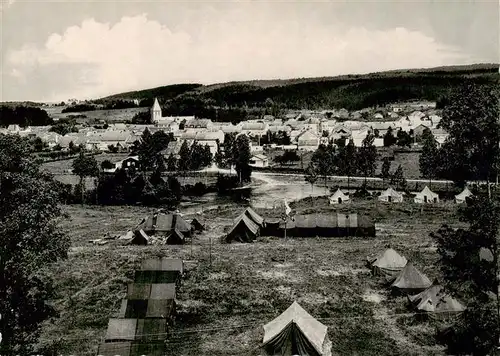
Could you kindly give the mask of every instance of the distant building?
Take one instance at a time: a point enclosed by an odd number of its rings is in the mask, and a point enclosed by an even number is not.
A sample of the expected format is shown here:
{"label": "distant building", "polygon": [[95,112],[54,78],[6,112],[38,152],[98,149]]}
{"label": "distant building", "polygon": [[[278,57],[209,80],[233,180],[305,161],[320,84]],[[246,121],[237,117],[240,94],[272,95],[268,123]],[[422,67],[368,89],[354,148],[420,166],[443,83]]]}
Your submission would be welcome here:
{"label": "distant building", "polygon": [[151,110],[151,118],[152,122],[156,124],[157,123],[162,120],[162,110],[157,98],[156,99],[155,97],[153,106]]}
{"label": "distant building", "polygon": [[138,168],[139,166],[139,160],[138,156],[130,156],[122,160],[114,163],[115,167],[110,169],[104,169],[103,171],[106,173],[114,173],[116,170],[124,168],[122,169]]}
{"label": "distant building", "polygon": [[313,151],[317,149],[319,145],[320,141],[320,137],[315,133],[310,130],[308,130],[301,133],[301,134],[297,136],[297,146],[299,150],[309,151]]}
{"label": "distant building", "polygon": [[260,168],[265,168],[269,166],[269,161],[267,157],[265,155],[261,154],[254,154],[251,158],[249,162],[249,165],[253,167]]}

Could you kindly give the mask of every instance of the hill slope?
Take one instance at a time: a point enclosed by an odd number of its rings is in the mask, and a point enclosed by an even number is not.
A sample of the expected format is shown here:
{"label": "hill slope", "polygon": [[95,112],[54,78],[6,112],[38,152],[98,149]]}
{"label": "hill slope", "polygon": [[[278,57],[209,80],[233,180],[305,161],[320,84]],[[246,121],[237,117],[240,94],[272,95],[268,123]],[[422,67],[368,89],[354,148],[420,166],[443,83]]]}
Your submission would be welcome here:
{"label": "hill slope", "polygon": [[199,114],[200,108],[215,107],[231,108],[254,107],[260,108],[267,107],[270,102],[288,108],[298,109],[303,108],[318,109],[323,108],[342,107],[352,110],[394,102],[415,99],[437,100],[465,81],[473,81],[480,85],[497,84],[499,76],[497,64],[478,64],[476,65],[441,67],[436,68],[399,70],[359,75],[346,75],[334,77],[242,81],[207,85],[183,84],[161,87],[114,95],[107,98],[125,98],[150,99],[157,97],[170,114],[180,113],[194,115]]}

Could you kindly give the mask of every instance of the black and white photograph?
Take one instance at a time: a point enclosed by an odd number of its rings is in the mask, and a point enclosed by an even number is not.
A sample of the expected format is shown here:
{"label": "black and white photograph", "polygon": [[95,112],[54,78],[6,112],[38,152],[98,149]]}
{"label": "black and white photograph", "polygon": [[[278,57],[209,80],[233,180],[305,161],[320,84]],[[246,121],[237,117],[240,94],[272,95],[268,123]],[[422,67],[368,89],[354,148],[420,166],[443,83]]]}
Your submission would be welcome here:
{"label": "black and white photograph", "polygon": [[500,0],[0,0],[0,356],[393,356],[500,356]]}

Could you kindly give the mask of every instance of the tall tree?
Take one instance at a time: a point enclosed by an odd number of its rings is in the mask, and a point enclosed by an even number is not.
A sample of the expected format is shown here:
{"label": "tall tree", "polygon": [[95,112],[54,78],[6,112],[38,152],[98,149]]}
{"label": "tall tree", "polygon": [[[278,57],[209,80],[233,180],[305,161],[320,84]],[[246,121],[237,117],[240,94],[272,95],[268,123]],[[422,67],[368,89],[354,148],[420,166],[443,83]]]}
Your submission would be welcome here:
{"label": "tall tree", "polygon": [[364,176],[364,183],[366,186],[366,180],[367,176],[373,176],[375,173],[376,164],[377,156],[377,151],[374,145],[374,141],[375,137],[373,134],[368,134],[363,141],[362,145],[358,151],[358,156],[357,161],[359,170]]}
{"label": "tall tree", "polygon": [[310,185],[311,183],[311,192],[315,191],[314,190],[314,185],[318,179],[318,175],[313,164],[310,163],[306,169],[305,181],[306,180]]}
{"label": "tall tree", "polygon": [[453,159],[446,159],[444,163],[445,177],[455,180],[452,174],[458,170],[462,171],[465,179],[489,180],[496,176],[500,153],[500,124],[499,117],[500,113],[498,93],[491,87],[478,86],[468,83],[451,94],[443,111],[443,117],[439,125],[448,132],[449,136],[443,150],[446,155],[453,156]]}
{"label": "tall tree", "polygon": [[384,157],[381,169],[381,174],[383,181],[383,185],[385,186],[386,179],[387,180],[390,176],[390,174],[391,162],[388,157]]}
{"label": "tall tree", "polygon": [[467,207],[461,211],[462,220],[468,224],[468,229],[453,229],[445,225],[435,233],[431,234],[437,241],[441,269],[447,289],[468,306],[462,316],[452,327],[454,337],[444,339],[451,353],[458,354],[489,355],[496,349],[500,333],[500,302],[498,294],[499,283],[497,277],[499,272],[498,259],[498,231],[500,224],[500,207],[498,203],[483,195],[478,195],[467,201]]}
{"label": "tall tree", "polygon": [[173,154],[171,153],[168,158],[167,161],[167,170],[171,172],[172,172],[177,170],[177,160]]}
{"label": "tall tree", "polygon": [[42,322],[56,315],[54,308],[46,302],[55,297],[52,282],[43,271],[46,266],[62,258],[66,258],[70,240],[57,226],[57,219],[62,215],[58,205],[60,198],[58,188],[51,175],[40,171],[39,166],[31,155],[29,145],[26,140],[16,136],[0,135],[0,307],[0,328],[2,335],[0,346],[0,355],[25,355],[33,353]]}
{"label": "tall tree", "polygon": [[81,150],[79,156],[73,160],[72,167],[74,175],[77,175],[80,179],[79,185],[81,193],[81,203],[84,204],[85,185],[84,181],[86,177],[98,177],[99,173],[99,167],[96,160],[93,156],[86,156],[83,149]]}
{"label": "tall tree", "polygon": [[181,146],[179,151],[179,155],[178,168],[180,171],[184,172],[189,170],[191,165],[190,161],[191,159],[191,154],[189,145],[187,141],[184,141]]}
{"label": "tall tree", "polygon": [[399,165],[395,172],[393,174],[391,178],[391,184],[395,185],[397,187],[396,189],[406,190],[407,188],[407,182],[405,178],[403,169],[401,165]]}
{"label": "tall tree", "polygon": [[312,155],[310,164],[312,165],[314,170],[319,176],[323,177],[324,181],[325,187],[327,186],[327,180],[328,176],[333,174],[335,166],[335,149],[333,144],[326,145],[320,144],[317,150]]}
{"label": "tall tree", "polygon": [[348,144],[343,146],[339,146],[339,151],[336,158],[338,169],[339,174],[347,175],[348,179],[348,191],[350,188],[350,178],[356,174],[358,170],[358,166],[357,161],[358,157],[357,153],[357,149],[354,144],[353,140],[349,140]]}
{"label": "tall tree", "polygon": [[249,164],[251,157],[250,147],[250,143],[249,139],[247,135],[239,135],[236,139],[233,150],[234,160],[235,164],[235,168],[239,178],[240,183],[245,182],[249,182],[251,178],[252,169]]}
{"label": "tall tree", "polygon": [[396,144],[397,140],[395,136],[394,135],[393,128],[391,127],[390,126],[383,137],[384,147],[390,147],[395,144]]}
{"label": "tall tree", "polygon": [[419,163],[421,176],[425,178],[429,178],[429,186],[431,183],[432,178],[435,178],[438,170],[439,151],[438,150],[436,141],[430,129],[426,128],[423,132],[421,137],[422,145],[422,151],[419,158]]}

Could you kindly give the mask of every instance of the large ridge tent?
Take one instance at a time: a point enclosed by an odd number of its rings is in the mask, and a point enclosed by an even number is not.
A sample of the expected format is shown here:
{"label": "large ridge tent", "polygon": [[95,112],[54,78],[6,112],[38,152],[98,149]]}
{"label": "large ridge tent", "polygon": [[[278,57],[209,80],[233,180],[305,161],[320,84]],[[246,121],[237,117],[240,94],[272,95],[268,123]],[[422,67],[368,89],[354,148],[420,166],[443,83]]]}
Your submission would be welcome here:
{"label": "large ridge tent", "polygon": [[229,243],[234,241],[241,242],[252,242],[259,234],[259,226],[251,219],[245,214],[241,214],[236,220],[233,226],[226,236],[225,241]]}
{"label": "large ridge tent", "polygon": [[244,214],[248,216],[251,220],[261,228],[265,226],[265,222],[263,217],[262,217],[253,210],[253,209],[249,207],[245,210]]}
{"label": "large ridge tent", "polygon": [[465,187],[463,191],[459,194],[455,196],[455,200],[457,204],[460,204],[466,202],[466,198],[470,197],[473,195],[472,192],[467,188],[469,187]]}
{"label": "large ridge tent", "polygon": [[350,198],[339,189],[337,189],[337,191],[331,196],[329,200],[331,205],[337,204],[341,204],[350,200]]}
{"label": "large ridge tent", "polygon": [[141,269],[135,271],[134,279],[135,283],[178,283],[183,273],[183,263],[182,259],[172,258],[164,258],[145,259],[141,264]]}
{"label": "large ridge tent", "polygon": [[405,267],[407,263],[407,259],[392,248],[389,248],[381,253],[374,259],[369,260],[370,265],[374,274],[384,276],[389,280],[395,278],[400,271]]}
{"label": "large ridge tent", "polygon": [[465,310],[465,307],[456,299],[452,297],[446,292],[442,286],[435,284],[416,295],[408,297],[409,301],[414,305],[416,310],[420,312],[425,312],[429,317],[437,319],[445,318],[457,315]]}
{"label": "large ridge tent", "polygon": [[[333,214],[322,214],[296,215],[293,220],[286,221],[286,227],[287,235],[291,236],[306,237],[312,237],[316,236],[327,237],[337,237],[354,236],[371,237],[375,236],[375,226],[373,222],[369,217],[356,214],[345,214],[335,213]],[[280,232],[279,236],[283,236],[283,231],[285,228],[285,221],[280,222]]]}
{"label": "large ridge tent", "polygon": [[149,299],[145,300],[137,299],[123,299],[120,310],[118,314],[118,318],[157,318],[170,319],[175,311],[175,299]]}
{"label": "large ridge tent", "polygon": [[389,187],[388,189],[381,193],[381,194],[378,198],[379,201],[388,202],[395,202],[400,203],[398,202],[403,202],[403,194],[400,193],[394,190],[393,188]]}
{"label": "large ridge tent", "polygon": [[439,201],[439,195],[431,191],[428,187],[429,186],[425,186],[423,190],[415,195],[414,202],[417,203],[438,203]]}
{"label": "large ridge tent", "polygon": [[431,281],[410,262],[408,262],[398,275],[394,281],[391,285],[391,287],[402,292],[409,293],[417,293],[422,291],[426,289],[432,285]]}
{"label": "large ridge tent", "polygon": [[142,229],[145,233],[149,235],[160,234],[168,234],[173,230],[177,230],[184,235],[190,236],[192,227],[180,214],[174,213],[155,213],[155,214],[148,216],[143,223],[139,225],[138,229]]}
{"label": "large ridge tent", "polygon": [[127,299],[132,300],[162,299],[176,299],[176,287],[175,283],[129,283],[127,290]]}
{"label": "large ridge tent", "polygon": [[308,313],[295,301],[291,306],[275,319],[264,326],[263,348],[268,355],[278,355],[287,356],[291,355],[312,356],[331,356],[331,343],[328,338],[327,331],[327,327],[313,317]]}

